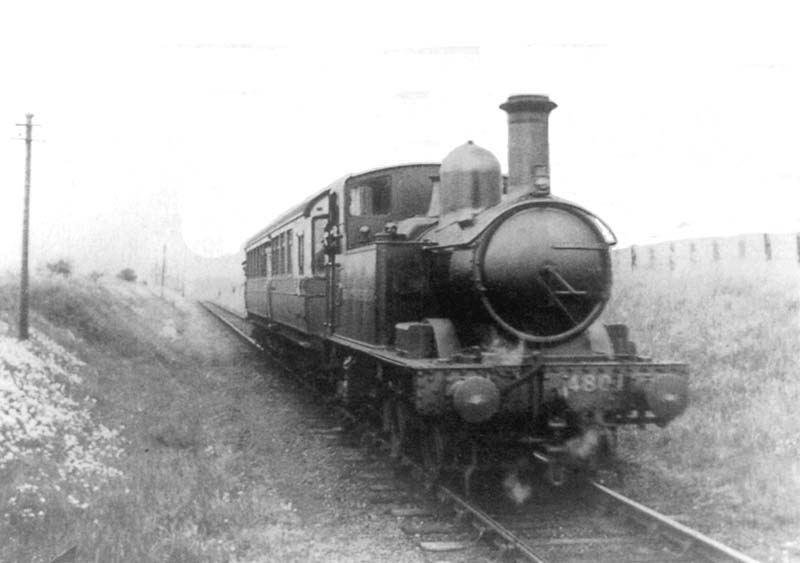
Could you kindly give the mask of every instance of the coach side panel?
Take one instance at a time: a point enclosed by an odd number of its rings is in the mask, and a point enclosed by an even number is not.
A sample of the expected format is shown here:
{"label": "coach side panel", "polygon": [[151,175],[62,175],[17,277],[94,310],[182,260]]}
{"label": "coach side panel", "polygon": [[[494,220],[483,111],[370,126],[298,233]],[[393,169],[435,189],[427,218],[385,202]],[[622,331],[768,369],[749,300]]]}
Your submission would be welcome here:
{"label": "coach side panel", "polygon": [[257,277],[255,278],[247,278],[245,284],[245,304],[248,314],[253,314],[264,317],[269,317],[267,298],[267,277]]}
{"label": "coach side panel", "polygon": [[268,304],[267,283],[269,242],[263,241],[246,250],[246,259],[244,264],[245,282],[245,307],[248,315],[268,316]]}

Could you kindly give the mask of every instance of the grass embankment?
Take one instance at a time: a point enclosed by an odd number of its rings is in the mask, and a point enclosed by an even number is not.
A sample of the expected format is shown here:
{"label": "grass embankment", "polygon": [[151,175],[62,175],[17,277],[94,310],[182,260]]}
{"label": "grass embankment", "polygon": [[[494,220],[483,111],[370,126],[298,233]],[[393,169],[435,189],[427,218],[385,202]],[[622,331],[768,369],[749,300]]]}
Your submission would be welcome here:
{"label": "grass embankment", "polygon": [[254,390],[258,382],[241,374],[241,362],[230,342],[213,351],[214,343],[199,345],[196,311],[159,300],[141,286],[112,281],[106,286],[78,280],[49,280],[34,284],[31,301],[34,307],[32,339],[26,344],[17,342],[11,329],[16,290],[10,283],[0,287],[0,561],[47,562],[70,547],[77,546],[77,561],[196,562],[237,560],[252,547],[268,540],[280,550],[280,528],[269,530],[282,513],[280,503],[252,470],[252,458],[259,456],[248,436],[250,419],[242,410],[258,411]]}
{"label": "grass embankment", "polygon": [[800,525],[800,359],[800,270],[788,275],[767,271],[757,274],[734,276],[718,272],[672,275],[668,272],[627,275],[616,281],[614,298],[606,318],[628,324],[641,352],[660,360],[674,359],[691,364],[691,405],[685,414],[666,428],[622,433],[621,445],[624,456],[697,491],[696,506],[721,513],[715,516],[739,524],[766,526]]}

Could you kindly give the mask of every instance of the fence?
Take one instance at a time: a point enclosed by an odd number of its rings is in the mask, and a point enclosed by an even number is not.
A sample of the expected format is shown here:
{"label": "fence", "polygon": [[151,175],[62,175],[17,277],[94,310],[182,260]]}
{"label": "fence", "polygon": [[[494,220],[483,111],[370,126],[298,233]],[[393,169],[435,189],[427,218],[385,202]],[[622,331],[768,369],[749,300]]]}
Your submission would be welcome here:
{"label": "fence", "polygon": [[616,274],[634,274],[641,271],[679,272],[692,270],[717,269],[738,273],[749,270],[777,269],[800,274],[800,233],[786,233],[784,234],[749,234],[730,237],[721,237],[683,240],[617,249],[612,252],[612,265]]}

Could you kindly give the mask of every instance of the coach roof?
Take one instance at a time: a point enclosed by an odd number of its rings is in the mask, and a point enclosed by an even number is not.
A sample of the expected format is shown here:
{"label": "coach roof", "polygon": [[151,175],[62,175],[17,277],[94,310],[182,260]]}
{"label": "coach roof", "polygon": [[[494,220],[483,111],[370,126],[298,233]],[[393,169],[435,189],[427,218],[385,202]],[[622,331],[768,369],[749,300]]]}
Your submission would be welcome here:
{"label": "coach roof", "polygon": [[333,189],[335,189],[346,181],[352,175],[347,175],[338,179],[328,186],[312,195],[301,203],[283,213],[279,216],[266,227],[251,237],[245,244],[245,248],[251,247],[254,243],[262,241],[268,234],[278,229],[283,225],[299,217],[303,216],[308,217],[311,213],[315,204],[322,199]]}

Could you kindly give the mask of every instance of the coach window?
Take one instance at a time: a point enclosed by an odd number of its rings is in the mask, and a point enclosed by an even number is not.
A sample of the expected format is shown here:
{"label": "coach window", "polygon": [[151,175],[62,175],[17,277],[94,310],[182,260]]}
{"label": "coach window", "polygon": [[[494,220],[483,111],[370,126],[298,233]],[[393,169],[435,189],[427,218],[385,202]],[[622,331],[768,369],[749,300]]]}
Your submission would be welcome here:
{"label": "coach window", "polygon": [[279,274],[284,274],[286,271],[286,240],[285,233],[281,233],[279,236],[280,246],[280,255]]}
{"label": "coach window", "polygon": [[301,276],[304,274],[304,256],[305,252],[304,243],[304,234],[297,234],[297,251],[298,257],[297,261],[298,267],[298,275]]}
{"label": "coach window", "polygon": [[285,236],[283,232],[279,236],[280,253],[279,258],[279,275],[284,274],[285,270]]}
{"label": "coach window", "polygon": [[323,276],[325,272],[325,253],[324,249],[325,229],[328,222],[328,215],[314,217],[312,224],[312,274],[319,276]]}
{"label": "coach window", "polygon": [[273,247],[272,254],[273,258],[272,267],[272,275],[275,276],[279,275],[280,271],[280,240],[277,235],[273,240]]}
{"label": "coach window", "polygon": [[384,215],[388,215],[391,211],[391,180],[390,176],[383,176],[371,179],[350,188],[348,211],[351,216]]}
{"label": "coach window", "polygon": [[293,238],[293,232],[291,229],[287,231],[286,238],[287,251],[286,254],[287,258],[286,273],[291,275],[293,271],[292,264],[292,260]]}
{"label": "coach window", "polygon": [[283,274],[283,236],[278,235],[278,263],[275,269],[275,273],[279,275]]}
{"label": "coach window", "polygon": [[284,232],[282,236],[283,246],[283,255],[282,272],[284,275],[288,273],[289,269],[288,270],[289,258],[289,249],[288,233]]}
{"label": "coach window", "polygon": [[271,249],[270,256],[271,254],[270,272],[272,276],[277,275],[278,261],[278,243],[277,239],[271,239]]}

